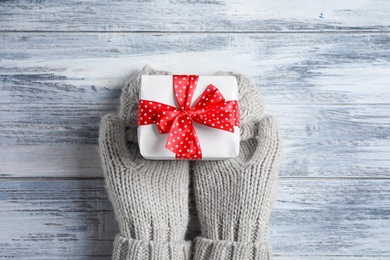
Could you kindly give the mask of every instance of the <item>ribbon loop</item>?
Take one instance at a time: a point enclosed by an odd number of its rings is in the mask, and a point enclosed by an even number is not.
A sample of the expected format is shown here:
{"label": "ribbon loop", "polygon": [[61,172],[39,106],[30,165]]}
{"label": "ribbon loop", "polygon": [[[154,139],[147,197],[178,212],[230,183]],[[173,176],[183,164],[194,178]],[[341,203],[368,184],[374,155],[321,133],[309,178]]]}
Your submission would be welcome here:
{"label": "ribbon loop", "polygon": [[204,109],[204,111],[220,105],[224,103],[225,102],[225,98],[223,96],[220,92],[214,85],[210,84],[205,91],[204,91],[195,104],[193,109],[196,110],[200,110]]}
{"label": "ribbon loop", "polygon": [[193,107],[190,107],[197,84],[199,75],[173,75],[173,84],[175,97],[179,108],[174,107],[154,101],[146,100],[139,100],[138,121],[138,126],[152,124],[156,124],[160,134],[168,134],[168,136],[165,147],[176,154],[176,159],[186,159],[197,160],[202,158],[202,153],[201,148],[194,126],[194,122],[208,126],[217,129],[234,133],[234,126],[239,126],[239,109],[237,101],[226,101],[218,88],[211,84],[207,88],[198,99]]}

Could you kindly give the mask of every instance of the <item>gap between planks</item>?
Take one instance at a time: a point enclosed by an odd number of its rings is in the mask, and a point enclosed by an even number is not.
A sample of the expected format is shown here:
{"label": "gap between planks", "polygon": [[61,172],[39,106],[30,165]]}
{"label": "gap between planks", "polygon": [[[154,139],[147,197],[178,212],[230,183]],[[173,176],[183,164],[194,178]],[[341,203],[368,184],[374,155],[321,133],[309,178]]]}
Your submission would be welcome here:
{"label": "gap between planks", "polygon": [[[293,180],[312,181],[316,181],[320,180],[327,181],[352,180],[364,180],[375,181],[390,180],[390,177],[361,177],[357,176],[357,177],[352,176],[344,177],[340,177],[335,176],[329,177],[302,177],[298,176],[294,177],[295,176],[284,177],[282,176],[278,178],[281,180]],[[89,180],[102,180],[105,178],[103,177],[48,177],[1,177],[0,175],[0,181],[10,181],[14,180],[21,181],[31,181],[29,180],[35,181],[39,180],[46,181],[70,180],[78,180],[82,181]]]}
{"label": "gap between planks", "polygon": [[59,30],[47,30],[49,31],[41,30],[32,31],[20,30],[0,30],[0,33],[29,33],[33,34],[38,33],[48,33],[71,34],[87,33],[102,34],[113,34],[117,33],[124,34],[308,34],[354,34],[389,34],[390,30],[384,30],[380,31],[372,30],[361,30],[357,31],[353,30],[325,30],[321,31],[315,30],[276,31],[266,31],[268,30],[260,31],[251,30],[245,31],[241,30],[237,31],[226,31],[222,30],[218,31],[168,31],[170,30],[162,31],[133,31],[129,30],[117,31],[106,31],[102,30],[98,31],[90,30],[69,31]]}

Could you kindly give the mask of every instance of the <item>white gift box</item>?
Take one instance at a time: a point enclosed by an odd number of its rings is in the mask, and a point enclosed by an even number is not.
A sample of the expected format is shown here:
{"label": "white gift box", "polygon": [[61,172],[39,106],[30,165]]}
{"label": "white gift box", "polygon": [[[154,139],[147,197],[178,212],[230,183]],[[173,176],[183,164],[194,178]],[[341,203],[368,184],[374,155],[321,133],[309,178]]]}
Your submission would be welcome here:
{"label": "white gift box", "polygon": [[[193,122],[194,127],[199,141],[202,152],[202,160],[216,160],[229,159],[238,156],[240,139],[240,130],[238,126],[234,126],[234,133],[218,129]],[[175,160],[177,155],[165,147],[168,138],[168,134],[160,134],[156,124],[138,125],[138,141],[141,155],[146,159],[161,160]],[[173,84],[173,75],[143,75],[141,79],[141,83],[139,95],[139,100],[150,100],[169,105],[169,106],[179,108],[175,96]],[[233,100],[238,101],[238,88],[235,76],[199,76],[196,88],[192,98],[191,107],[195,104],[198,99],[207,88],[211,84],[215,86],[227,101]]]}

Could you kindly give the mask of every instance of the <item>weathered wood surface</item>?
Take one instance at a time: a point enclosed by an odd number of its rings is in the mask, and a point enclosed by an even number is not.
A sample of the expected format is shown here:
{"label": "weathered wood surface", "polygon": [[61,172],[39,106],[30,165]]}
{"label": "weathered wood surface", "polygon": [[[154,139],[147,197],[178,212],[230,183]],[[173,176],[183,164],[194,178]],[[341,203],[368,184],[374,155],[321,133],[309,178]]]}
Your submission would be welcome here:
{"label": "weathered wood surface", "polygon": [[[276,115],[280,122],[281,132],[285,141],[285,156],[281,176],[286,177],[351,177],[390,178],[390,141],[389,137],[390,121],[390,105],[287,105],[273,104],[266,105],[267,113]],[[7,177],[93,177],[102,176],[97,148],[98,129],[101,116],[107,113],[116,111],[116,106],[109,105],[43,104],[8,104],[0,106],[0,138],[3,148],[0,152],[0,157],[3,162],[0,171],[0,176]]]}
{"label": "weathered wood surface", "polygon": [[295,0],[282,0],[278,1],[266,0],[262,1],[252,0],[243,2],[234,0],[222,1],[163,0],[155,1],[90,1],[84,0],[38,1],[22,0],[18,1],[2,1],[0,5],[0,30],[7,31],[118,31],[135,31],[140,32],[160,31],[165,32],[188,31],[193,32],[240,31],[322,31],[326,30],[337,31],[357,31],[361,30],[380,31],[388,31],[390,26],[388,15],[390,4],[388,0],[325,0],[321,1]]}
{"label": "weathered wood surface", "polygon": [[[362,259],[373,260],[390,259],[390,85],[390,20],[388,16],[390,2],[386,0],[342,0],[307,1],[303,0],[225,1],[80,1],[21,0],[0,1],[0,259],[109,259],[117,227],[104,187],[96,140],[101,116],[117,109],[120,90],[127,76],[147,63],[156,68],[181,73],[211,74],[221,69],[245,73],[263,91],[267,112],[279,117],[286,150],[281,173],[281,185],[271,222],[270,234],[277,260],[341,260]],[[194,218],[188,236],[193,237],[200,233]]]}
{"label": "weathered wood surface", "polygon": [[[278,198],[272,218],[270,235],[276,256],[285,256],[279,259],[301,259],[299,255],[308,255],[315,259],[319,256],[329,256],[325,259],[343,259],[347,254],[362,259],[377,256],[376,260],[390,257],[390,249],[387,244],[390,239],[390,182],[386,180],[325,180],[321,181],[305,180],[283,180],[280,184]],[[64,259],[77,256],[81,259],[96,259],[95,256],[101,257],[110,255],[113,237],[117,231],[117,226],[101,180],[51,180],[1,180],[0,185],[0,214],[2,218],[2,236],[0,236],[0,258],[21,259],[44,259],[48,258]]]}
{"label": "weathered wood surface", "polygon": [[76,102],[101,103],[117,103],[119,91],[127,76],[147,63],[157,68],[169,70],[178,73],[197,73],[205,75],[212,74],[219,70],[243,72],[261,88],[267,103],[293,104],[340,103],[390,103],[390,35],[381,33],[347,34],[324,33],[318,34],[247,34],[243,33],[229,34],[174,34],[82,33],[2,33],[0,37],[0,98],[3,103],[25,102],[62,103]]}

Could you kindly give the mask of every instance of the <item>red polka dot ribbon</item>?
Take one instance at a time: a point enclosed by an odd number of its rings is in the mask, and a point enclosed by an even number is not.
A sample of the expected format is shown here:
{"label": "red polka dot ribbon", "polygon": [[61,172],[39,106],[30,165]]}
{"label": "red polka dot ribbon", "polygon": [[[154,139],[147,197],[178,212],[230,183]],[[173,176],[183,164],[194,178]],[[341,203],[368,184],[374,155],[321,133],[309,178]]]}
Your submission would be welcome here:
{"label": "red polka dot ribbon", "polygon": [[158,102],[150,100],[139,100],[138,117],[138,126],[156,124],[160,134],[165,134],[169,133],[165,147],[176,154],[176,159],[184,159],[197,160],[202,159],[202,153],[198,138],[194,126],[194,122],[208,126],[217,129],[234,133],[234,126],[239,126],[239,108],[237,100],[225,101],[225,99],[218,89],[218,88],[210,84],[198,99],[192,108],[190,106],[198,80],[199,75],[173,75],[173,85],[178,107],[174,107]]}

